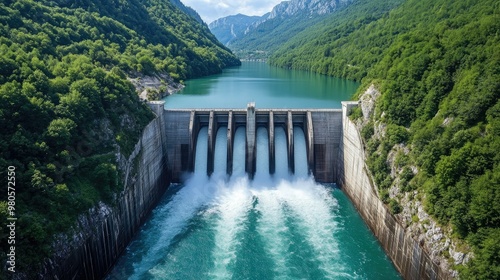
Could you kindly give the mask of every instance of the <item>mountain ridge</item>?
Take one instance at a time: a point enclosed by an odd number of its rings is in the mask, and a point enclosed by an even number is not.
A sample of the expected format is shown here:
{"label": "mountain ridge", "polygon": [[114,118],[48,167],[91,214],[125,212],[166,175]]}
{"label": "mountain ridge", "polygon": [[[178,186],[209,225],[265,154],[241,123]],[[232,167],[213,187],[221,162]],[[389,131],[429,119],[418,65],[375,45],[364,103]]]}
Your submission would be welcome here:
{"label": "mountain ridge", "polygon": [[[238,33],[232,32],[235,25],[220,26],[218,23],[231,20],[233,16],[218,19],[208,26],[217,37],[241,57],[250,58],[265,58],[276,49],[279,44],[287,41],[301,31],[319,22],[326,16],[350,5],[355,0],[292,0],[290,1],[284,1],[278,4],[269,12],[259,18],[252,18],[253,22],[246,23],[244,26],[238,26]],[[246,27],[243,33],[240,31]]]}
{"label": "mountain ridge", "polygon": [[249,16],[241,14],[236,14],[238,15],[234,15],[221,18],[214,21],[208,25],[211,31],[217,38],[221,42],[225,45],[229,45],[234,40],[242,36],[247,32],[249,27],[263,17],[255,16]]}

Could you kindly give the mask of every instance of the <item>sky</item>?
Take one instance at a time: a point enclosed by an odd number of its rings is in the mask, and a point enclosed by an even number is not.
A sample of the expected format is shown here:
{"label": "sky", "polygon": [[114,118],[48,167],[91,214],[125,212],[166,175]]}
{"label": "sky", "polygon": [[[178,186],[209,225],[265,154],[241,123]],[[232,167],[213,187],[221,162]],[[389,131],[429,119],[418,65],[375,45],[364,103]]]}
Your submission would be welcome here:
{"label": "sky", "polygon": [[273,7],[283,0],[181,0],[181,2],[187,6],[189,6],[198,12],[203,20],[208,24],[215,20],[225,16],[234,15],[239,13],[251,16],[252,15],[260,16],[271,11]]}

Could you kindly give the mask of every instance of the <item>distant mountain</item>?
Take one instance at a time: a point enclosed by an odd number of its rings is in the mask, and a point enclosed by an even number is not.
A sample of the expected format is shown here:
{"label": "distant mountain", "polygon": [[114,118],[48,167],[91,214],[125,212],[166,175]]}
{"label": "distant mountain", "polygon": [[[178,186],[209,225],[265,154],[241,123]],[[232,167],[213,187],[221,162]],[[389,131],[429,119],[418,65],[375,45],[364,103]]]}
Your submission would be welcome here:
{"label": "distant mountain", "polygon": [[250,26],[263,18],[259,16],[249,16],[241,14],[229,16],[217,20],[209,24],[209,28],[219,41],[228,46],[234,39],[241,38],[245,33]]}
{"label": "distant mountain", "polygon": [[[271,12],[257,18],[240,15],[222,18],[209,25],[209,27],[216,37],[243,58],[257,58],[266,57],[284,43],[300,32],[324,19],[325,16],[330,14],[351,4],[354,0],[293,0],[289,1],[284,1],[274,7]],[[232,17],[237,17],[237,19],[246,19],[245,24],[231,24],[236,19]]]}
{"label": "distant mountain", "polygon": [[272,11],[269,15],[267,19],[279,18],[279,17],[283,18],[292,16],[300,14],[305,15],[319,15],[328,14],[333,12],[339,8],[347,5],[354,1],[352,0],[293,0],[291,1],[284,1],[274,7]]}

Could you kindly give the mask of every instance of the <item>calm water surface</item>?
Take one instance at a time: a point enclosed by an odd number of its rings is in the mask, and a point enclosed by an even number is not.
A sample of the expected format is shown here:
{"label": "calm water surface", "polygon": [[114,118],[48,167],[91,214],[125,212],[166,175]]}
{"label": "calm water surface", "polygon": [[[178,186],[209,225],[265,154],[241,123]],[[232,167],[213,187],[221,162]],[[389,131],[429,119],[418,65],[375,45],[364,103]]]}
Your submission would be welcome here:
{"label": "calm water surface", "polygon": [[257,108],[341,108],[340,101],[349,100],[360,84],[354,82],[303,71],[289,70],[273,67],[261,62],[243,62],[242,66],[227,69],[221,74],[186,81],[186,87],[178,93],[166,98],[166,108],[245,108],[247,103],[252,101],[256,102]]}
{"label": "calm water surface", "polygon": [[[235,134],[233,172],[231,178],[226,175],[226,127],[220,128],[217,133],[215,151],[215,172],[209,179],[206,175],[207,149],[207,127],[202,127],[198,136],[195,170],[183,184],[171,186],[144,226],[129,246],[107,279],[353,279],[401,279],[395,269],[346,196],[333,185],[318,184],[307,175],[305,139],[300,127],[294,129],[296,174],[288,174],[285,130],[278,126],[275,131],[276,155],[276,174],[268,175],[268,142],[266,128],[257,128],[257,170],[254,180],[249,180],[244,172],[245,128],[238,128]],[[297,71],[291,71],[274,68],[262,63],[243,63],[242,67],[225,70],[223,74],[189,81],[185,90],[166,99],[166,108],[244,108],[249,101],[255,101],[258,108],[340,108],[340,101],[348,100],[359,85],[353,82]]]}

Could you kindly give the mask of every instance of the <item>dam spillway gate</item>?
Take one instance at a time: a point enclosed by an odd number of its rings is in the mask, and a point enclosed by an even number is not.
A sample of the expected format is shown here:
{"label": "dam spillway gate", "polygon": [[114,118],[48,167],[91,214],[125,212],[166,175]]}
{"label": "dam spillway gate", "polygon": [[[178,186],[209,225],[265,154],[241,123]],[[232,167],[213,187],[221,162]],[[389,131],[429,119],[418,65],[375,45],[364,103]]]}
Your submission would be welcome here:
{"label": "dam spillway gate", "polygon": [[227,128],[227,173],[231,175],[233,163],[233,149],[235,130],[240,127],[245,127],[245,170],[251,179],[255,173],[256,167],[256,132],[258,127],[265,127],[267,131],[269,147],[269,173],[274,174],[276,164],[274,133],[276,127],[282,127],[286,133],[288,170],[294,173],[294,146],[293,127],[300,127],[304,132],[306,144],[308,169],[318,182],[327,183],[336,182],[339,170],[338,154],[342,138],[342,109],[257,109],[251,102],[246,109],[167,109],[162,112],[166,126],[165,130],[167,155],[167,163],[172,182],[180,182],[183,172],[193,172],[196,152],[196,143],[200,129],[204,127],[208,127],[208,135],[207,174],[211,175],[214,170],[214,152],[217,131],[221,128]]}

